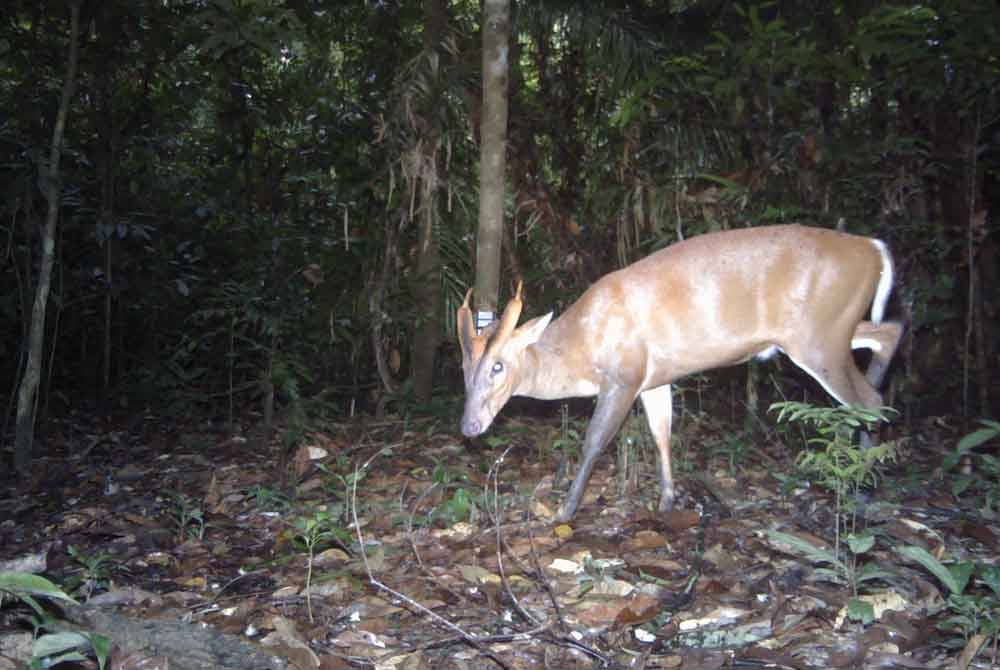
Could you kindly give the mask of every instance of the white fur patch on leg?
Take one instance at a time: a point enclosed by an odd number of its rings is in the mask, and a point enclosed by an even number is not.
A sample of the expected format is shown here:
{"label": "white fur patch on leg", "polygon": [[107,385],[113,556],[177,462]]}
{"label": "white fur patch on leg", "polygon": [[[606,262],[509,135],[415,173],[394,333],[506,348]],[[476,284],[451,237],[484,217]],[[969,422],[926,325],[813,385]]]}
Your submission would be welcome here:
{"label": "white fur patch on leg", "polygon": [[876,239],[871,240],[879,251],[882,259],[882,269],[873,302],[871,312],[871,321],[877,326],[882,320],[892,287],[894,271],[892,259],[887,246],[883,241]]}
{"label": "white fur patch on leg", "polygon": [[882,344],[876,340],[868,338],[856,338],[851,340],[851,349],[869,349],[878,352],[882,350]]}
{"label": "white fur patch on leg", "polygon": [[765,361],[773,357],[777,352],[782,350],[778,347],[773,345],[760,352],[755,355],[754,358],[759,361]]}

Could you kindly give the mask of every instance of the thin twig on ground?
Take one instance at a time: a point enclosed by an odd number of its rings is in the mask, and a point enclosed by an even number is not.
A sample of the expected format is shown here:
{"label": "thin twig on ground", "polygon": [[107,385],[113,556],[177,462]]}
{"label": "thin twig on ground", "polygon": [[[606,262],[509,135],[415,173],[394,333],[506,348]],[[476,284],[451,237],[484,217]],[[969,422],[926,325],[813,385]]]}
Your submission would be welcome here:
{"label": "thin twig on ground", "polygon": [[466,631],[408,596],[388,586],[376,578],[370,564],[365,547],[364,537],[357,513],[357,485],[359,470],[366,469],[372,461],[383,452],[379,451],[363,464],[360,468],[356,468],[352,484],[351,501],[351,512],[365,569],[369,579],[369,583],[378,589],[405,603],[432,621],[457,634],[462,641],[472,646],[485,656],[491,659],[502,668],[509,670],[510,666],[485,645],[487,638],[482,638]]}
{"label": "thin twig on ground", "polygon": [[502,516],[500,511],[499,494],[499,475],[503,461],[512,447],[508,447],[494,462],[489,471],[484,486],[484,502],[488,500],[491,480],[493,484],[493,506],[486,504],[486,508],[491,514],[496,536],[496,556],[498,567],[498,572],[503,586],[515,610],[527,621],[536,626],[547,628],[548,624],[537,619],[521,605],[520,601],[514,593],[506,574],[503,556],[504,543],[502,529]]}

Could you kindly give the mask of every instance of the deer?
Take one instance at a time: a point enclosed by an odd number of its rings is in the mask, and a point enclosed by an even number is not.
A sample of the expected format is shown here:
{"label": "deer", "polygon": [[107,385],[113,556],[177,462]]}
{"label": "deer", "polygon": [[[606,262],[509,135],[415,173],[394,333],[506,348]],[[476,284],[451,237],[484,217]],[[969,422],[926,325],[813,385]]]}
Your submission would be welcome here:
{"label": "deer", "polygon": [[[827,229],[791,224],[711,232],[674,243],[596,281],[554,321],[552,311],[517,326],[523,306],[521,282],[499,318],[477,334],[469,304],[470,288],[456,318],[466,394],[460,428],[469,439],[485,432],[512,395],[547,400],[597,396],[596,405],[587,429],[577,472],[555,519],[566,523],[575,516],[596,461],[618,430],[638,397],[658,451],[660,494],[658,508],[661,513],[674,509],[675,491],[671,462],[672,384],[686,376],[756,359],[765,360],[781,352],[817,382],[837,403],[875,409],[883,406],[879,389],[903,333],[901,322],[882,320],[893,285],[893,261],[886,244],[880,240]],[[851,351],[869,348],[872,359],[862,374]]]}

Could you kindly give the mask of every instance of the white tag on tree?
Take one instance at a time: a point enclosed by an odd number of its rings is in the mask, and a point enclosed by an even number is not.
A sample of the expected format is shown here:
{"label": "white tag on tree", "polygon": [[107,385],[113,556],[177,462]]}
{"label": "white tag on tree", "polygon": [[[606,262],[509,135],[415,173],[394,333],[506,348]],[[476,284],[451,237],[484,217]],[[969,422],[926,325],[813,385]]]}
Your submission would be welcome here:
{"label": "white tag on tree", "polygon": [[494,321],[495,317],[495,313],[491,311],[478,311],[476,314],[476,327],[477,333],[480,332]]}

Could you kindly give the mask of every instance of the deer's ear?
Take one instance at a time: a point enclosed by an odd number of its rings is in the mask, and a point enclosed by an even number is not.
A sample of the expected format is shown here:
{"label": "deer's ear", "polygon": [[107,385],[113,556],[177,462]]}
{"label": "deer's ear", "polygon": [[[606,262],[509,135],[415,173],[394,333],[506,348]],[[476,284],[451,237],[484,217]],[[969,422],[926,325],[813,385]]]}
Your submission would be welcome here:
{"label": "deer's ear", "polygon": [[507,346],[513,346],[520,349],[532,344],[538,340],[552,319],[554,313],[550,312],[543,316],[537,317],[525,323],[516,329],[512,334]]}

